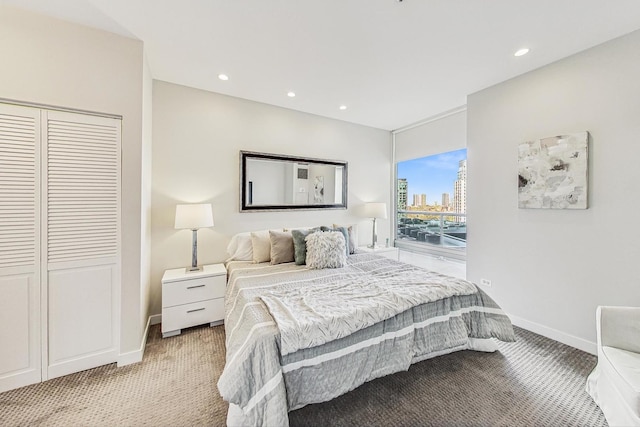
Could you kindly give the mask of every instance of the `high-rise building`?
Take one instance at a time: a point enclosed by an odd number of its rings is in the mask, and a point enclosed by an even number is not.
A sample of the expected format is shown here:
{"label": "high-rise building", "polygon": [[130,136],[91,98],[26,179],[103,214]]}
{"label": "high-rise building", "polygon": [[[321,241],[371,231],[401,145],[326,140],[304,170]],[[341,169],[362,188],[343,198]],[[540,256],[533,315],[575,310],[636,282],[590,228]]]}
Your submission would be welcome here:
{"label": "high-rise building", "polygon": [[442,206],[444,210],[448,210],[450,205],[450,197],[449,193],[442,193]]}
{"label": "high-rise building", "polygon": [[412,206],[417,207],[423,207],[427,205],[427,198],[426,194],[413,194],[413,202]]}
{"label": "high-rise building", "polygon": [[397,210],[406,210],[407,208],[408,184],[407,179],[403,178],[398,178],[397,183],[398,186],[397,191]]}
{"label": "high-rise building", "polygon": [[[466,185],[467,167],[467,163],[466,159],[460,161],[458,170],[457,179],[454,184],[454,212],[462,213],[466,213]],[[464,221],[464,217],[460,219]]]}

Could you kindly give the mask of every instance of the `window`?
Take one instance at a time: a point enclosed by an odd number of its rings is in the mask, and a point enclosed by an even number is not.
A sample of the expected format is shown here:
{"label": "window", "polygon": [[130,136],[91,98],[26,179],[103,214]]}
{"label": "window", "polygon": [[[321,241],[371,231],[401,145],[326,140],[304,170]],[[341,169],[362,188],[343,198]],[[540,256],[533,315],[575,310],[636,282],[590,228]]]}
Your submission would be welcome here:
{"label": "window", "polygon": [[396,246],[406,249],[456,257],[464,259],[466,246],[466,199],[467,153],[466,149],[458,150],[400,162],[397,163],[397,185]]}

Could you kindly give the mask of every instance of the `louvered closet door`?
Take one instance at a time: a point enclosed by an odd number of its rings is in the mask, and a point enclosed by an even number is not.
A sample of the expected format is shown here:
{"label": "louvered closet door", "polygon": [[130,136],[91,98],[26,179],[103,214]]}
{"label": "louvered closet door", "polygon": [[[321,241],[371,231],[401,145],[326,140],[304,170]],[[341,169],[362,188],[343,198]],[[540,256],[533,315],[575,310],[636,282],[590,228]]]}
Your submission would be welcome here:
{"label": "louvered closet door", "polygon": [[48,354],[47,379],[117,361],[119,325],[120,160],[121,120],[48,111],[46,119],[46,139],[45,202],[46,244],[43,253],[47,263],[46,294],[48,309]]}
{"label": "louvered closet door", "polygon": [[0,104],[0,392],[41,381],[40,344],[40,265],[39,202],[38,195],[39,171],[40,111],[29,108]]}

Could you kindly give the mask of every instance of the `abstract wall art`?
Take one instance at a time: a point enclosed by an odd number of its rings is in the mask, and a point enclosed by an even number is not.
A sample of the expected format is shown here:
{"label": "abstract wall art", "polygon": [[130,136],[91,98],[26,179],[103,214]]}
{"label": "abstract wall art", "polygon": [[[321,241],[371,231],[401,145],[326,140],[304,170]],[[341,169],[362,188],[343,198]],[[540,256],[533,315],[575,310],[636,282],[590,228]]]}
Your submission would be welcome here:
{"label": "abstract wall art", "polygon": [[314,182],[314,203],[321,204],[325,203],[324,202],[324,176],[316,176]]}
{"label": "abstract wall art", "polygon": [[589,135],[587,131],[578,133],[551,137],[519,145],[518,164],[518,208],[563,209],[587,209],[588,181],[588,139]]}

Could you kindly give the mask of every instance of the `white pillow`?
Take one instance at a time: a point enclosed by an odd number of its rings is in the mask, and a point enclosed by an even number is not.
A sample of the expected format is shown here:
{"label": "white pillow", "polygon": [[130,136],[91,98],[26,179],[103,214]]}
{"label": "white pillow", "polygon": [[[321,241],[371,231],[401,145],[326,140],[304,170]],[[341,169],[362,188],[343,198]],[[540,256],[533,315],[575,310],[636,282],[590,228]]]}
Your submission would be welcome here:
{"label": "white pillow", "polygon": [[343,233],[339,232],[318,232],[309,234],[305,239],[307,249],[306,260],[306,264],[310,269],[339,268],[344,267],[346,260],[346,243]]}
{"label": "white pillow", "polygon": [[240,261],[253,261],[253,252],[252,247],[251,232],[247,232],[243,233],[239,233],[233,236],[227,248],[227,252],[231,257],[226,261],[231,261],[235,260]]}
{"label": "white pillow", "polygon": [[256,263],[269,262],[270,260],[271,244],[270,239],[269,230],[262,230],[264,231],[251,232],[251,237],[253,256],[253,262]]}

